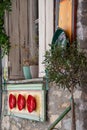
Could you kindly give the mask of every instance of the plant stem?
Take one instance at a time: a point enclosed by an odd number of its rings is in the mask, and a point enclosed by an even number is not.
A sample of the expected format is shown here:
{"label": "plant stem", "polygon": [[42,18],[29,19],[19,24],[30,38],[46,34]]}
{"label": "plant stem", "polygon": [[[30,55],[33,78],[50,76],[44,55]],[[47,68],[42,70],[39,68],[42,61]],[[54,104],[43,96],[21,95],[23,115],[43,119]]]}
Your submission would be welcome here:
{"label": "plant stem", "polygon": [[76,130],[76,122],[75,118],[76,120],[75,115],[75,106],[73,93],[74,87],[72,85],[71,90],[71,98],[72,96],[71,105],[71,109],[72,117],[71,130]]}

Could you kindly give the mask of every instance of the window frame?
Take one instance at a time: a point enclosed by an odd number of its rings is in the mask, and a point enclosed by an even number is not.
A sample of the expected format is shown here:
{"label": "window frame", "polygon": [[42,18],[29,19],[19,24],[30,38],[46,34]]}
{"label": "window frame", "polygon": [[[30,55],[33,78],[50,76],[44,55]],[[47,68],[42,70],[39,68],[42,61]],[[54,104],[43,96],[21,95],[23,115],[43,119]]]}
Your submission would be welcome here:
{"label": "window frame", "polygon": [[54,12],[53,14],[54,10],[53,12],[54,8],[54,1],[52,0],[50,0],[50,2],[47,0],[39,0],[39,7],[38,5],[39,9],[39,77],[43,77],[45,74],[45,67],[42,63],[44,60],[44,56],[46,51],[49,47],[49,43],[50,45],[52,40],[54,29],[53,24],[54,26]]}

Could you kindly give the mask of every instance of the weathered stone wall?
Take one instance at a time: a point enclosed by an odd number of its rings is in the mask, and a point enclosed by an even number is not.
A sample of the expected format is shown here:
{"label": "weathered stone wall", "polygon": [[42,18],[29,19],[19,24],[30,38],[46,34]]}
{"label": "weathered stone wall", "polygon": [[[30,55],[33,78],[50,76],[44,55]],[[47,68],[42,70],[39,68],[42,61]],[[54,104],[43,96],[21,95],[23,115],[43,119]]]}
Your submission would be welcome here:
{"label": "weathered stone wall", "polygon": [[[1,130],[47,130],[48,126],[54,121],[55,121],[57,117],[58,119],[58,117],[66,108],[67,107],[69,106],[70,102],[70,93],[66,90],[58,89],[58,87],[54,85],[54,87],[51,83],[50,88],[47,94],[47,102],[46,100],[47,106],[47,118],[46,122],[43,123],[39,122],[32,121],[28,120],[15,117],[4,116],[2,115],[2,119]],[[60,130],[70,130],[71,124],[71,112],[69,112],[64,118],[56,127],[57,128]],[[81,125],[81,122],[79,122],[79,117],[77,112],[78,110],[79,101],[79,97],[81,97],[81,91],[79,90],[80,91],[75,91],[74,96],[75,94],[75,100],[77,104],[76,114],[77,122],[77,127],[78,129],[76,130],[82,130],[80,129]],[[5,113],[7,98],[6,94],[4,92],[3,97],[3,104],[5,104],[3,107],[3,109],[2,114],[6,114]]]}
{"label": "weathered stone wall", "polygon": [[[22,119],[15,117],[3,116],[5,107],[4,105],[4,101],[6,101],[6,96],[7,95],[3,94],[3,104],[2,119],[1,128],[0,130],[47,130],[48,126],[58,117],[69,104],[70,94],[66,89],[66,91],[62,90],[59,90],[57,86],[50,85],[50,88],[48,92],[47,93],[47,118],[46,122],[43,123],[39,122],[32,121],[24,119]],[[87,130],[87,124],[86,126],[87,120],[87,85],[82,85],[82,88],[75,91],[74,96],[75,94],[76,108],[76,118],[77,130]],[[81,48],[87,48],[87,13],[87,0],[78,0],[78,8],[77,15],[78,13],[77,24],[77,37],[80,44]],[[56,127],[57,128],[60,130],[70,130],[71,120],[71,112],[69,112],[64,118]]]}
{"label": "weathered stone wall", "polygon": [[[0,115],[1,117],[1,113],[2,103],[2,88],[0,87]],[[1,87],[2,81],[2,70],[1,67],[2,69],[1,58],[0,60],[0,85]],[[0,50],[0,56],[1,54],[1,48]],[[0,119],[0,123],[1,125],[1,121]]]}
{"label": "weathered stone wall", "polygon": [[78,0],[78,4],[77,17],[77,37],[80,43],[80,47],[86,49],[87,49],[87,1],[85,0]]}
{"label": "weathered stone wall", "polygon": [[[78,14],[77,25],[77,34],[78,40],[80,44],[80,46],[81,48],[86,50],[87,52],[87,0],[79,0],[78,3],[78,9],[77,16]],[[79,106],[79,117],[80,121],[82,124],[82,130],[87,130],[87,84],[82,84],[81,88],[82,92],[81,98],[80,102],[81,102]],[[87,79],[87,74],[85,76]]]}

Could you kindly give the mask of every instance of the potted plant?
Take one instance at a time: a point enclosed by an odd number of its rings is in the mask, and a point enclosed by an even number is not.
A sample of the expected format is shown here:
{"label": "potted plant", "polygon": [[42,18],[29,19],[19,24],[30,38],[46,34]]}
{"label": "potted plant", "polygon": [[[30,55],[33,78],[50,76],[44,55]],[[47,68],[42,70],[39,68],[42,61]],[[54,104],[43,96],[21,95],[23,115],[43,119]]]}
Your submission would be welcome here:
{"label": "potted plant", "polygon": [[31,79],[32,78],[30,70],[30,61],[28,59],[24,59],[23,64],[23,72],[25,79]]}
{"label": "potted plant", "polygon": [[29,47],[23,47],[24,54],[23,57],[23,71],[25,79],[37,78],[38,76],[38,56],[37,55],[33,55],[33,56],[30,54]]}
{"label": "potted plant", "polygon": [[33,54],[31,49],[30,58],[30,69],[32,77],[33,78],[37,78],[38,76],[38,50],[39,47],[38,44],[39,46],[38,41],[39,36],[38,38],[38,33],[36,29],[34,40],[33,52]]}
{"label": "potted plant", "polygon": [[23,68],[26,68],[24,66],[28,66],[27,67],[29,66],[29,70],[31,74],[30,78],[37,78],[38,76],[38,47],[39,49],[38,44],[38,40],[39,36],[38,38],[38,32],[36,27],[34,28],[35,30],[35,34],[33,36],[32,47],[31,45],[27,46],[25,46],[25,44],[22,46],[21,46],[23,50],[23,55],[24,53],[23,57]]}
{"label": "potted plant", "polygon": [[[66,88],[70,91],[71,95],[71,102],[72,118],[72,126],[71,130],[76,130],[75,120],[75,116],[74,101],[73,92],[74,94],[74,90],[79,84],[80,86],[82,82],[86,82],[87,84],[87,78],[84,77],[85,73],[87,73],[87,58],[85,52],[83,52],[83,50],[78,49],[77,46],[76,42],[75,42],[70,45],[71,46],[65,47],[61,46],[61,43],[54,44],[50,45],[50,50],[46,51],[44,63],[46,68],[48,79],[49,82],[53,82],[57,84],[60,87],[65,89]],[[65,45],[67,45],[66,43]]]}
{"label": "potted plant", "polygon": [[33,78],[37,78],[38,76],[38,58],[39,57],[35,56],[31,58],[30,63],[30,69],[32,77]]}
{"label": "potted plant", "polygon": [[23,71],[25,79],[37,78],[38,76],[38,67],[37,60],[34,56],[31,60],[27,59],[24,59],[23,64]]}

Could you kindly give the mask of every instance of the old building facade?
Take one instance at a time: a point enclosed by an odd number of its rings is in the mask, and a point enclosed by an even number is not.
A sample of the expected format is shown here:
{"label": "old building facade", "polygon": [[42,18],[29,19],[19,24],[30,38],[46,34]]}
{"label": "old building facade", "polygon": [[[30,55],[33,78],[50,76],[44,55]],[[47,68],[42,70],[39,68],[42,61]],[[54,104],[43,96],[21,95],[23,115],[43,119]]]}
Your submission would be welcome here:
{"label": "old building facade", "polygon": [[[5,111],[6,113],[7,95],[7,94],[4,90],[2,97],[2,106],[1,125],[1,130],[47,130],[47,129],[51,123],[53,123],[56,119],[65,109],[69,104],[70,94],[67,90],[57,89],[59,88],[55,85],[50,84],[49,90],[47,91],[46,98],[46,121],[44,122],[31,121],[31,120],[14,117],[6,116]],[[48,47],[48,44],[51,42],[53,34],[54,16],[53,18],[54,12],[53,14],[54,9],[54,5],[53,0],[50,0],[50,2],[47,0],[39,0],[39,38],[39,55],[39,77],[42,77],[43,75],[44,66],[42,64],[43,59],[43,55]],[[84,84],[76,90],[74,94],[76,103],[76,123],[77,129],[75,130],[87,130],[87,91],[86,84]],[[77,25],[76,23],[77,29],[77,39],[79,42],[80,47],[84,49],[87,49],[87,1],[85,0],[78,0],[77,13]],[[59,124],[55,127],[61,130],[70,130],[71,122],[71,113],[69,112]],[[28,37],[23,37],[27,30],[27,26],[22,34],[21,32],[20,38],[21,42],[25,40],[25,45]],[[33,29],[33,25],[32,24],[31,30]],[[16,35],[17,32],[14,31],[15,35]],[[25,15],[24,13],[24,17],[28,17]],[[14,70],[12,70],[12,73],[14,73]],[[14,39],[15,39],[15,37],[11,37]],[[32,33],[35,33],[33,30]],[[22,72],[18,73],[21,74],[21,73]],[[24,38],[23,40],[21,39]]]}

